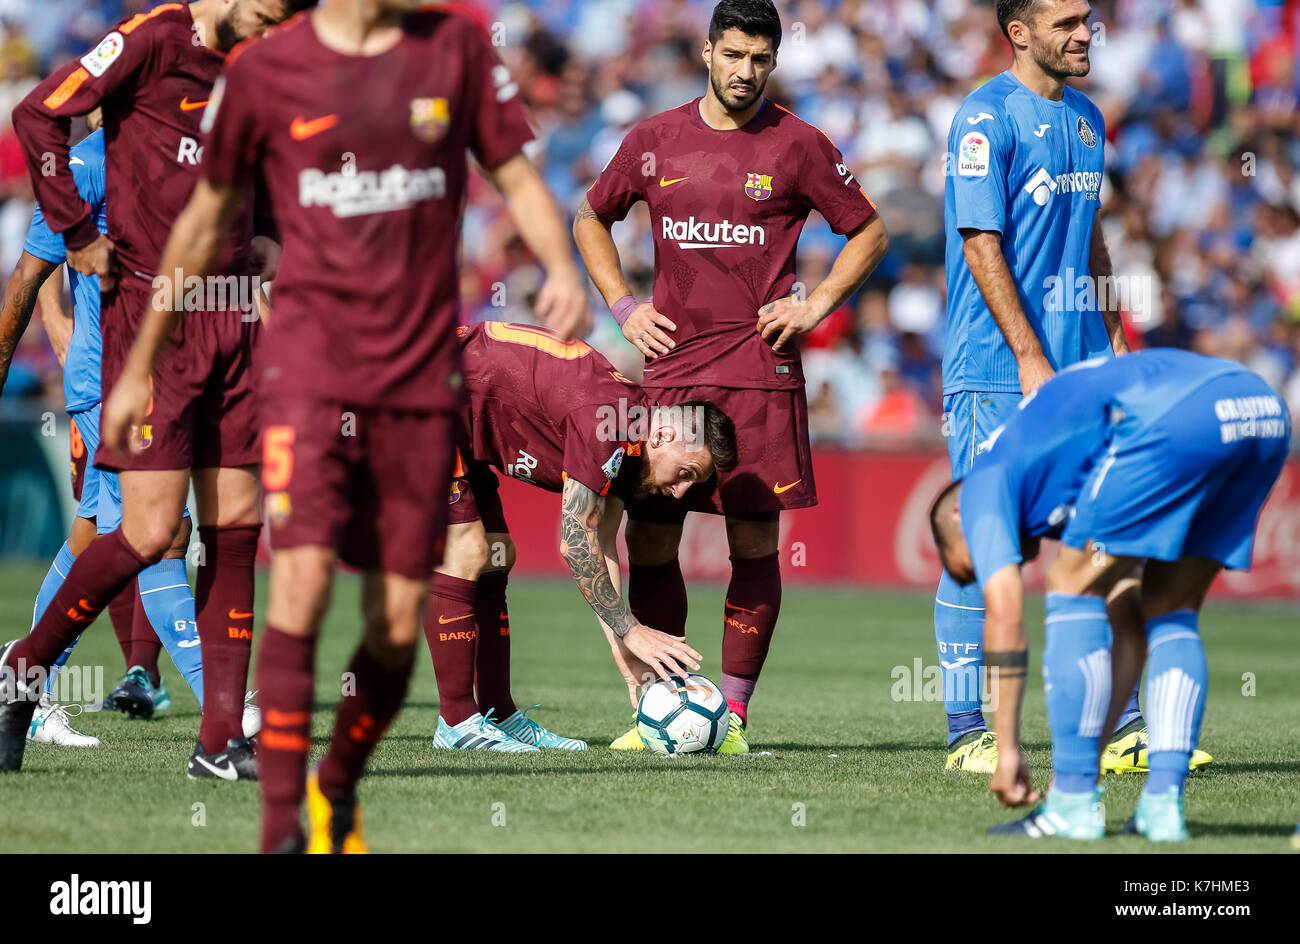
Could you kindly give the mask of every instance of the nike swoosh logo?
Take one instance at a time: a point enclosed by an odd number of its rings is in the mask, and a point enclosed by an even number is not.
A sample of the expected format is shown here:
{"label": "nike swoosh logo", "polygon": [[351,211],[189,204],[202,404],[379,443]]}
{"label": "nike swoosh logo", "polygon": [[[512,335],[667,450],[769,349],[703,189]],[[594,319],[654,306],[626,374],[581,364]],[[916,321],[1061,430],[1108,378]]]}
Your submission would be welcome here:
{"label": "nike swoosh logo", "polygon": [[290,128],[291,137],[297,140],[304,140],[335,127],[339,123],[338,114],[331,114],[308,121],[301,117],[295,117]]}
{"label": "nike swoosh logo", "polygon": [[730,603],[728,598],[724,602],[725,607],[752,614],[756,614],[756,611],[737,606]]}
{"label": "nike swoosh logo", "polygon": [[252,618],[254,614],[252,611],[244,613],[239,612],[232,608],[229,611],[228,615],[230,619],[235,620],[248,618]]}
{"label": "nike swoosh logo", "polygon": [[201,765],[206,768],[218,777],[227,780],[236,780],[238,776],[237,772],[232,764],[228,760],[224,767],[219,767],[212,764],[200,757],[193,758]]}
{"label": "nike swoosh logo", "polygon": [[1044,138],[1045,132],[1051,128],[1050,124],[1039,125],[1039,129],[1035,132],[1035,136],[1039,138]]}
{"label": "nike swoosh logo", "polygon": [[774,493],[778,495],[782,494],[798,485],[802,481],[801,479],[787,485],[783,486],[779,484],[774,484],[773,489]]}
{"label": "nike swoosh logo", "polygon": [[80,158],[75,156],[71,156],[69,162],[71,166],[85,166],[85,162]]}
{"label": "nike swoosh logo", "polygon": [[184,112],[188,112],[201,109],[205,107],[210,103],[206,100],[199,102],[190,102],[186,96],[180,104],[180,109]]}
{"label": "nike swoosh logo", "polygon": [[659,184],[661,187],[666,187],[690,178],[687,177],[679,178],[671,180],[666,180],[662,175]]}
{"label": "nike swoosh logo", "polygon": [[446,624],[467,619],[474,615],[472,614],[466,614],[462,616],[448,619],[440,615],[438,619],[440,624]]}

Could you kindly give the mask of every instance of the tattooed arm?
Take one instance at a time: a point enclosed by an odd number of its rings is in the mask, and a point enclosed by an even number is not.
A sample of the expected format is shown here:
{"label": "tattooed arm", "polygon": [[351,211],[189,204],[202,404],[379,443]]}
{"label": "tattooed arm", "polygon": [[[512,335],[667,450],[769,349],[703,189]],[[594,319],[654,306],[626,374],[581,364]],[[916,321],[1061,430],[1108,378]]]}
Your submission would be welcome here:
{"label": "tattooed arm", "polygon": [[612,580],[601,537],[601,527],[607,500],[576,480],[566,479],[562,499],[560,550],[572,573],[576,584],[602,623],[615,637],[611,644],[625,647],[629,653],[663,679],[698,669],[701,656],[681,639],[652,629],[639,623],[626,607],[618,588]]}
{"label": "tattooed arm", "polygon": [[30,321],[41,286],[59,266],[23,251],[6,288],[3,307],[0,311],[0,392],[4,387],[16,348]]}

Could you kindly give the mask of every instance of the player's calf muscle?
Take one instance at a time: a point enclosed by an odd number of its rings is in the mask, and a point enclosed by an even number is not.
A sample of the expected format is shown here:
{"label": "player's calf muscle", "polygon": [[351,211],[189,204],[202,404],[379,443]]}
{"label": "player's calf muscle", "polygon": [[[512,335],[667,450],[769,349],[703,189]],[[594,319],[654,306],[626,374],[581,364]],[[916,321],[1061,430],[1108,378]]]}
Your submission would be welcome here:
{"label": "player's calf muscle", "polygon": [[335,559],[334,552],[327,548],[315,547],[297,547],[278,550],[272,558],[270,581],[270,599],[266,621],[279,630],[295,636],[315,635],[329,607]]}

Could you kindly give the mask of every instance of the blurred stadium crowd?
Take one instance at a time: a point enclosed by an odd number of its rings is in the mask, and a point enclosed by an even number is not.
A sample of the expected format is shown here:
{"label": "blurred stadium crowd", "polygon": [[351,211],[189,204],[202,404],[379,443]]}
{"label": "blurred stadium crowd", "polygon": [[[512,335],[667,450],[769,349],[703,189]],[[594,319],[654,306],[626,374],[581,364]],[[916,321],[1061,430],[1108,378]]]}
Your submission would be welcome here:
{"label": "blurred stadium crowd", "polygon": [[[1107,179],[1103,192],[1104,226],[1133,341],[1141,345],[1186,347],[1243,361],[1283,392],[1295,413],[1300,414],[1300,86],[1295,63],[1300,0],[1096,0],[1092,75],[1080,84],[1107,116]],[[777,0],[786,30],[768,95],[830,134],[879,208],[891,233],[892,251],[868,285],[806,340],[805,359],[814,438],[824,443],[885,445],[940,437],[940,363],[944,325],[943,220],[944,152],[950,120],[971,88],[1009,66],[1010,53],[987,0]],[[531,105],[540,137],[534,157],[570,214],[581,204],[585,189],[635,122],[700,95],[706,75],[699,57],[713,0],[487,0],[477,3]],[[49,69],[89,48],[118,18],[155,5],[158,0],[0,0],[0,263],[8,273],[19,254],[31,207],[31,189],[8,121],[12,107]],[[527,320],[540,274],[487,185],[479,181],[464,224],[463,320]],[[31,331],[10,376],[11,392],[58,400],[57,365],[38,331]],[[614,232],[637,296],[649,297],[653,244],[643,204]],[[801,237],[799,279],[812,289],[828,269],[842,241],[814,216]],[[591,340],[626,373],[639,373],[639,358],[596,297],[597,325]]]}

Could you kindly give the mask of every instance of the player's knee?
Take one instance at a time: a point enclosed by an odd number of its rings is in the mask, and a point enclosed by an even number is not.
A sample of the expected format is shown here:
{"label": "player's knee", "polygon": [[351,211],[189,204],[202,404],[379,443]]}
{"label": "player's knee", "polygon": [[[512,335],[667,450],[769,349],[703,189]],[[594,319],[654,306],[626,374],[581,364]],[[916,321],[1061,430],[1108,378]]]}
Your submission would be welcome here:
{"label": "player's knee", "polygon": [[123,522],[122,528],[123,536],[139,556],[150,564],[160,561],[171,546],[175,533],[175,524],[157,516],[141,521]]}
{"label": "player's knee", "polygon": [[629,519],[625,529],[625,539],[627,544],[629,563],[638,566],[652,566],[666,563],[677,555],[681,534],[681,527],[676,525],[666,525]]}
{"label": "player's knee", "polygon": [[467,580],[475,580],[488,564],[491,554],[488,542],[481,528],[465,528],[453,527],[449,532],[442,563],[438,569],[442,572]]}
{"label": "player's knee", "polygon": [[744,559],[752,559],[769,556],[779,551],[779,521],[752,521],[737,519],[728,519],[726,525],[729,549],[732,556]]}

